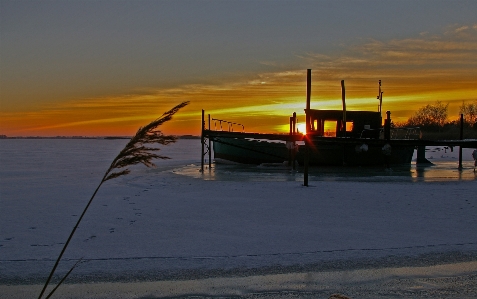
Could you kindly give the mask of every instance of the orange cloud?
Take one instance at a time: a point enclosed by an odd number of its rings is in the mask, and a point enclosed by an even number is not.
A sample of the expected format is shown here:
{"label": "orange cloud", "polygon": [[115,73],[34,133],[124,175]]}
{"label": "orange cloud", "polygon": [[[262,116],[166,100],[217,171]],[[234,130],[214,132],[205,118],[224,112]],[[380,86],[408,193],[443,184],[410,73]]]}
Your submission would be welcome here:
{"label": "orange cloud", "polygon": [[218,79],[216,84],[202,84],[182,85],[172,88],[142,89],[130,94],[86,98],[55,102],[37,109],[0,113],[2,134],[13,135],[132,135],[138,127],[160,116],[162,112],[187,99],[192,103],[177,114],[172,122],[165,125],[163,129],[166,133],[187,134],[200,134],[201,109],[217,118],[243,123],[247,131],[268,132],[285,129],[290,115],[296,111],[302,119],[305,100],[306,68],[313,68],[312,108],[323,109],[341,109],[340,80],[344,79],[346,85],[347,105],[349,109],[377,109],[377,83],[379,79],[383,80],[384,99],[383,110],[390,110],[395,121],[404,121],[419,107],[438,100],[449,104],[449,115],[457,117],[458,109],[462,102],[475,100],[477,92],[477,24],[469,25],[451,25],[440,35],[431,35],[425,33],[413,38],[380,41],[371,39],[361,44],[353,45],[333,54],[311,53],[297,57],[289,64],[267,61],[262,63],[275,67],[276,71],[272,72],[240,75]]}

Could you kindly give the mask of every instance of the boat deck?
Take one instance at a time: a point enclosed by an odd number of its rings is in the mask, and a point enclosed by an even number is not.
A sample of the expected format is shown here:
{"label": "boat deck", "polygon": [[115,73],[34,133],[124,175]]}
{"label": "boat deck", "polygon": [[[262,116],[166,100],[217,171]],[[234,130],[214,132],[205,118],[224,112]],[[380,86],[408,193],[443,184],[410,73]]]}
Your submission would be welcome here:
{"label": "boat deck", "polygon": [[[477,139],[451,140],[437,140],[415,139],[373,139],[337,137],[322,137],[312,136],[312,141],[320,143],[345,144],[361,144],[365,143],[371,145],[380,145],[389,144],[392,146],[413,146],[417,147],[422,146],[444,146],[455,147],[459,146],[463,148],[477,148]],[[305,141],[305,135],[300,133],[296,134],[263,133],[243,132],[234,132],[211,130],[203,129],[203,137],[212,139],[217,138],[236,138],[243,139],[248,138],[252,139],[267,140],[294,141]]]}

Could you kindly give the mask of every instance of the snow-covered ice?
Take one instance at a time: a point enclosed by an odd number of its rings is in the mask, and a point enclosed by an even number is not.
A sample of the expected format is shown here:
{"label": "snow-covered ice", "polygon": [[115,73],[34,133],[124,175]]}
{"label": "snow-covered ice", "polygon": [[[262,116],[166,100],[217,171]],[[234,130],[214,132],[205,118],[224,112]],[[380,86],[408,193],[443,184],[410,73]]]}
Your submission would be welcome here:
{"label": "snow-covered ice", "polygon": [[[472,149],[464,149],[464,171],[457,171],[456,152],[432,149],[428,153],[438,165],[433,169],[417,169],[415,165],[406,170],[362,169],[324,169],[311,175],[310,187],[302,187],[302,173],[292,173],[286,168],[266,168],[219,165],[200,174],[200,140],[180,140],[175,144],[165,147],[160,152],[173,159],[157,161],[155,170],[136,166],[130,175],[111,180],[102,186],[68,248],[57,272],[62,275],[80,258],[84,259],[67,280],[71,283],[187,280],[236,276],[245,277],[286,273],[339,270],[346,271],[393,266],[418,267],[460,262],[467,263],[477,260],[477,175],[473,173]],[[68,235],[111,161],[126,142],[126,140],[1,140],[0,201],[0,290],[11,291],[18,285],[30,285],[37,288],[46,278]],[[316,283],[300,289],[306,291],[317,287]],[[153,298],[158,298],[166,293],[158,291]],[[477,271],[475,263],[469,272]]]}

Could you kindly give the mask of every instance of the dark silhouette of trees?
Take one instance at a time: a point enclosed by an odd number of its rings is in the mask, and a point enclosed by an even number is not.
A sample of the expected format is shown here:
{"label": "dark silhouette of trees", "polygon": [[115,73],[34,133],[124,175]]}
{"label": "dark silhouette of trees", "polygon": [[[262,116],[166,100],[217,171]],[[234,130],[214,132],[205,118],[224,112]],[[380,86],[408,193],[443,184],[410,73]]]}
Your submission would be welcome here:
{"label": "dark silhouette of trees", "polygon": [[[396,124],[396,127],[419,127],[423,138],[426,139],[436,140],[441,139],[460,139],[460,117],[457,117],[453,120],[448,120],[448,104],[445,105],[438,101],[434,104],[429,104],[420,108],[404,123],[400,123]],[[460,109],[460,114],[463,114],[464,118],[464,139],[472,139],[477,138],[477,100],[473,103],[467,105],[464,101]]]}
{"label": "dark silhouette of trees", "polygon": [[459,114],[463,114],[465,123],[469,126],[472,127],[476,127],[477,125],[477,101],[473,101],[475,102],[467,105],[464,101],[460,107]]}
{"label": "dark silhouette of trees", "polygon": [[406,126],[415,126],[426,127],[430,129],[436,129],[440,130],[447,123],[448,111],[448,104],[445,105],[439,101],[434,104],[429,104],[425,106],[418,109],[408,120]]}

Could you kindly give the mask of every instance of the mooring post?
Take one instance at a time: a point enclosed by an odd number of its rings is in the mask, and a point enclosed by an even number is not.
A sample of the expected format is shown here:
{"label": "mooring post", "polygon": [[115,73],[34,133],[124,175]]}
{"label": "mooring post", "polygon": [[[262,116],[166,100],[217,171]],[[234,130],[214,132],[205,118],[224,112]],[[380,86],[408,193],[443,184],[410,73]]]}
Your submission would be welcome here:
{"label": "mooring post", "polygon": [[292,130],[295,135],[296,132],[296,125],[297,121],[296,112],[294,112],[293,115],[293,126]]}
{"label": "mooring post", "polygon": [[[387,117],[385,121],[384,134],[384,136],[385,140],[389,141],[390,139],[391,118],[391,116],[390,118],[391,112],[389,111],[386,112]],[[389,146],[389,143],[385,145],[385,147],[388,146],[389,148],[384,151],[384,159],[386,164],[386,168],[390,169],[391,150],[392,150],[390,144]]]}
{"label": "mooring post", "polygon": [[[460,140],[463,140],[463,133],[464,121],[463,114],[460,114]],[[462,146],[459,146],[459,162],[458,169],[461,170],[463,169],[462,162]]]}
{"label": "mooring post", "polygon": [[[341,80],[342,103],[343,116],[342,117],[342,125],[341,129],[343,133],[342,137],[346,137],[346,124],[347,120],[346,109],[346,101],[345,88],[345,84],[344,80]],[[342,165],[346,165],[346,151],[345,149],[346,147],[343,143],[342,150]]]}
{"label": "mooring post", "polygon": [[[310,117],[309,112],[310,108],[311,88],[311,69],[307,69],[307,78],[306,111],[305,110],[306,117],[306,130],[305,134],[307,134],[311,132],[310,123]],[[305,143],[305,149],[304,170],[304,186],[308,186],[308,178],[309,156],[310,152],[309,148],[309,144],[308,135],[305,135],[304,141]]]}
{"label": "mooring post", "polygon": [[391,112],[389,111],[386,112],[387,117],[385,121],[384,130],[384,139],[389,141],[390,140],[390,136],[391,120],[391,116],[390,118]]}
{"label": "mooring post", "polygon": [[425,156],[426,146],[424,145],[419,145],[418,147],[417,145],[417,150],[416,165],[432,165],[433,163],[428,160]]}
{"label": "mooring post", "polygon": [[203,172],[204,170],[204,141],[205,135],[204,137],[205,124],[204,115],[204,111],[202,108],[201,126],[201,167],[200,171]]}
{"label": "mooring post", "polygon": [[342,128],[344,135],[342,136],[346,137],[346,124],[347,120],[346,109],[346,101],[345,88],[345,84],[344,80],[341,80],[342,101],[343,118],[342,123]]}
{"label": "mooring post", "polygon": [[[211,139],[209,134],[208,139],[208,146],[209,162],[209,172],[211,168]],[[210,132],[210,127],[211,123],[210,114],[208,114],[208,129]]]}
{"label": "mooring post", "polygon": [[[292,159],[292,169],[295,170],[295,157],[296,145],[295,138],[293,138],[293,142]],[[293,136],[295,136],[296,132],[296,112],[293,112],[293,116],[292,129]]]}
{"label": "mooring post", "polygon": [[288,155],[288,166],[291,166],[292,164],[292,156],[293,146],[292,148],[293,143],[292,139],[293,135],[293,117],[290,117],[289,120],[289,133],[290,139],[291,140],[287,141]]}

